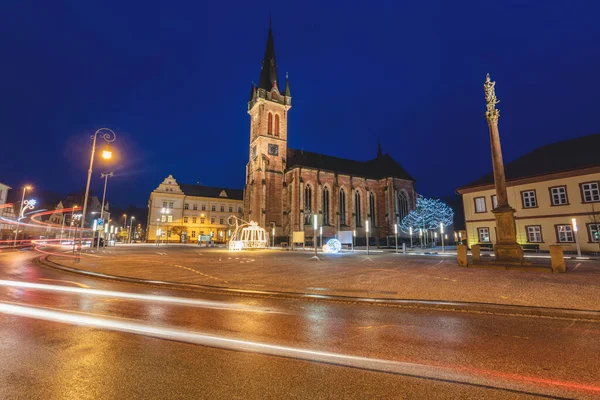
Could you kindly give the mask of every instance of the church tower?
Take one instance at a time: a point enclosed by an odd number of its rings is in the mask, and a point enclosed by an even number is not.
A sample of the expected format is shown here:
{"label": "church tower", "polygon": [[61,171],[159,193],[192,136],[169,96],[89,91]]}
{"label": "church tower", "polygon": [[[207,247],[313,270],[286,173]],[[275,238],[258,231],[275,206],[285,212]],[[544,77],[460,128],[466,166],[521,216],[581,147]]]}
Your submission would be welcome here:
{"label": "church tower", "polygon": [[246,221],[254,221],[264,228],[271,228],[273,222],[277,228],[282,226],[283,197],[282,195],[284,171],[286,167],[287,145],[287,122],[288,112],[291,107],[291,97],[289,83],[286,73],[285,89],[280,83],[278,76],[271,23],[270,24],[265,52],[262,65],[258,87],[253,83],[251,87],[250,96],[248,103],[248,113],[250,117],[250,136],[249,159],[246,169],[246,184],[244,190],[244,216]]}

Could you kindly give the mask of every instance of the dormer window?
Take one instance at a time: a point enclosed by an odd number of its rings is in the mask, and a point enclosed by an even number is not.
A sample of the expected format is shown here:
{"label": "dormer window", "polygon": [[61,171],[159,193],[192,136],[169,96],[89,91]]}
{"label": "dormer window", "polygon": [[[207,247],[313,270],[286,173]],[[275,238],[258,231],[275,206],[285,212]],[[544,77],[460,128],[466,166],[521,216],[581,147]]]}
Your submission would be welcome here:
{"label": "dormer window", "polygon": [[272,100],[275,101],[277,100],[277,94],[278,93],[274,92],[272,94]]}

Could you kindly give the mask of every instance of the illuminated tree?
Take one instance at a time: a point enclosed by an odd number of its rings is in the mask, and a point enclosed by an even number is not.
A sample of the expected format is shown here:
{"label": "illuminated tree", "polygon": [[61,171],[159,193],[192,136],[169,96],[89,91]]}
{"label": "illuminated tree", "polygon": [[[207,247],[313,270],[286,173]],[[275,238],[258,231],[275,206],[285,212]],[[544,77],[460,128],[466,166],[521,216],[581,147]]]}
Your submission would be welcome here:
{"label": "illuminated tree", "polygon": [[402,220],[399,226],[402,231],[409,233],[411,226],[414,233],[421,229],[425,231],[439,229],[442,223],[446,226],[453,224],[454,211],[445,203],[438,199],[425,198],[420,195],[417,196],[416,210],[411,210],[407,216]]}

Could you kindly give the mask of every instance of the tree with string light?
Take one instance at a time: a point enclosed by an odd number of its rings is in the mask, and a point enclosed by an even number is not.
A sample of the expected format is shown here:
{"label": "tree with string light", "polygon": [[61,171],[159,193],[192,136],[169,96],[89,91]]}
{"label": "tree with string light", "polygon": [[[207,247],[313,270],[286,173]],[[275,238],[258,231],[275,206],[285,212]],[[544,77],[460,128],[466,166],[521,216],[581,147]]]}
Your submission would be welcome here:
{"label": "tree with string light", "polygon": [[410,211],[408,215],[401,221],[399,227],[404,233],[409,233],[411,228],[414,232],[422,229],[426,241],[426,232],[436,230],[440,228],[440,224],[447,226],[453,224],[454,212],[446,203],[438,199],[426,198],[418,194],[415,209]]}

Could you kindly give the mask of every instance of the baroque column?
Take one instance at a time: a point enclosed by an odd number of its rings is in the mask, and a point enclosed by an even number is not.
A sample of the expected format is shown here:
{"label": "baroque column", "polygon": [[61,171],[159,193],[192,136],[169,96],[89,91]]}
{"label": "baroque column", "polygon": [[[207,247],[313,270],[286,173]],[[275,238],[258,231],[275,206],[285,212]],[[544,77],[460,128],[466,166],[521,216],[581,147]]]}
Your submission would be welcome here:
{"label": "baroque column", "polygon": [[492,210],[495,216],[497,241],[494,247],[495,258],[496,262],[510,262],[521,263],[523,260],[523,252],[521,247],[516,240],[516,231],[514,215],[515,211],[508,203],[505,174],[498,128],[499,112],[496,106],[499,102],[496,98],[494,85],[496,83],[491,81],[488,73],[484,87],[487,109],[485,114],[489,127],[494,179],[498,204],[496,208]]}

